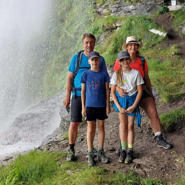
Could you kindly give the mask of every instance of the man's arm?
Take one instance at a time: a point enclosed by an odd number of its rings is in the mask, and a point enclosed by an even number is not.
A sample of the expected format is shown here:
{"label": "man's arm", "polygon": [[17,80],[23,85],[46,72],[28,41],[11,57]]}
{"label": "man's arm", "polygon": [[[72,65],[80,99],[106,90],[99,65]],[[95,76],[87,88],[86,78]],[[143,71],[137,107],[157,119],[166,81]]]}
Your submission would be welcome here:
{"label": "man's arm", "polygon": [[107,116],[111,111],[110,110],[110,93],[109,86],[109,82],[107,82],[105,83],[106,93],[106,112]]}
{"label": "man's arm", "polygon": [[73,78],[74,74],[73,73],[69,71],[68,74],[67,80],[66,95],[63,101],[64,106],[67,108],[70,104],[71,89],[71,81]]}

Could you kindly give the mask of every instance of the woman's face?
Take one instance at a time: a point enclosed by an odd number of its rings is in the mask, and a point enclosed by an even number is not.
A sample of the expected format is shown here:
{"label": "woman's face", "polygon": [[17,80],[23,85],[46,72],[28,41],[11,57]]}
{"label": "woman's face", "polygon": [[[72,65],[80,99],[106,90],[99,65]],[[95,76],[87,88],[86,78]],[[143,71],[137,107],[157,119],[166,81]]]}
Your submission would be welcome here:
{"label": "woman's face", "polygon": [[129,44],[128,44],[126,48],[129,54],[136,54],[136,53],[138,50],[139,45],[135,43],[131,43]]}

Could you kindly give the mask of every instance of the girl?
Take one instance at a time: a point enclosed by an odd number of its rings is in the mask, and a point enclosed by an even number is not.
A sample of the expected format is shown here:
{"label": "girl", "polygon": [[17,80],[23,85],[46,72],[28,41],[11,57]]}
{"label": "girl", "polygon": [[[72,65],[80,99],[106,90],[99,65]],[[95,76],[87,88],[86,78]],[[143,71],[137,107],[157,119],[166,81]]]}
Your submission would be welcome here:
{"label": "girl", "polygon": [[[138,126],[140,126],[141,118],[141,116],[139,112],[139,108],[138,104],[141,98],[142,94],[142,85],[144,82],[142,77],[139,71],[130,68],[130,55],[127,51],[123,51],[118,54],[119,65],[120,63],[121,68],[115,72],[114,73],[111,80],[111,94],[114,101],[114,105],[113,105],[115,109],[118,113],[120,122],[120,128],[119,132],[120,134],[121,146],[122,148],[120,154],[119,162],[131,163],[133,159],[133,154],[134,132],[134,123],[135,113],[137,110],[137,117],[136,121]],[[118,93],[116,91],[116,86],[118,86],[123,89],[126,89],[128,93],[128,97],[126,94],[124,97],[120,97]],[[127,142],[128,144],[128,149],[127,146]]]}

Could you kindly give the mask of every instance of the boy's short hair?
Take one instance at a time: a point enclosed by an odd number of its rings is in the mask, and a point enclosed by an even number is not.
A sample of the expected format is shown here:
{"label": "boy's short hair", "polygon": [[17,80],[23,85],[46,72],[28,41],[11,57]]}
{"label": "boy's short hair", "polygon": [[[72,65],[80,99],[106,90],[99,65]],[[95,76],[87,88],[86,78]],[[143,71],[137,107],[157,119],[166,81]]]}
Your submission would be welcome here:
{"label": "boy's short hair", "polygon": [[93,51],[89,53],[88,60],[90,60],[94,58],[100,58],[100,56],[98,52],[94,51]]}
{"label": "boy's short hair", "polygon": [[85,33],[84,35],[83,33],[82,39],[82,43],[83,41],[86,37],[90,37],[90,38],[94,39],[95,43],[96,41],[96,39],[94,35],[90,33]]}

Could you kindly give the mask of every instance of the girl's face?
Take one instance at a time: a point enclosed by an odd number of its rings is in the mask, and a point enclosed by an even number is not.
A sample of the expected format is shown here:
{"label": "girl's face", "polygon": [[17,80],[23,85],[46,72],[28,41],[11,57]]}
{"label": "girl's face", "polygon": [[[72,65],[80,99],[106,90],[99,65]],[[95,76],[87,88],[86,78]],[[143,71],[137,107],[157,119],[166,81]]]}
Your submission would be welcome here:
{"label": "girl's face", "polygon": [[130,64],[131,61],[130,58],[126,58],[119,60],[120,65],[125,68],[128,68]]}
{"label": "girl's face", "polygon": [[138,50],[139,45],[134,43],[129,43],[131,44],[128,44],[126,48],[129,54],[136,54],[136,53]]}

